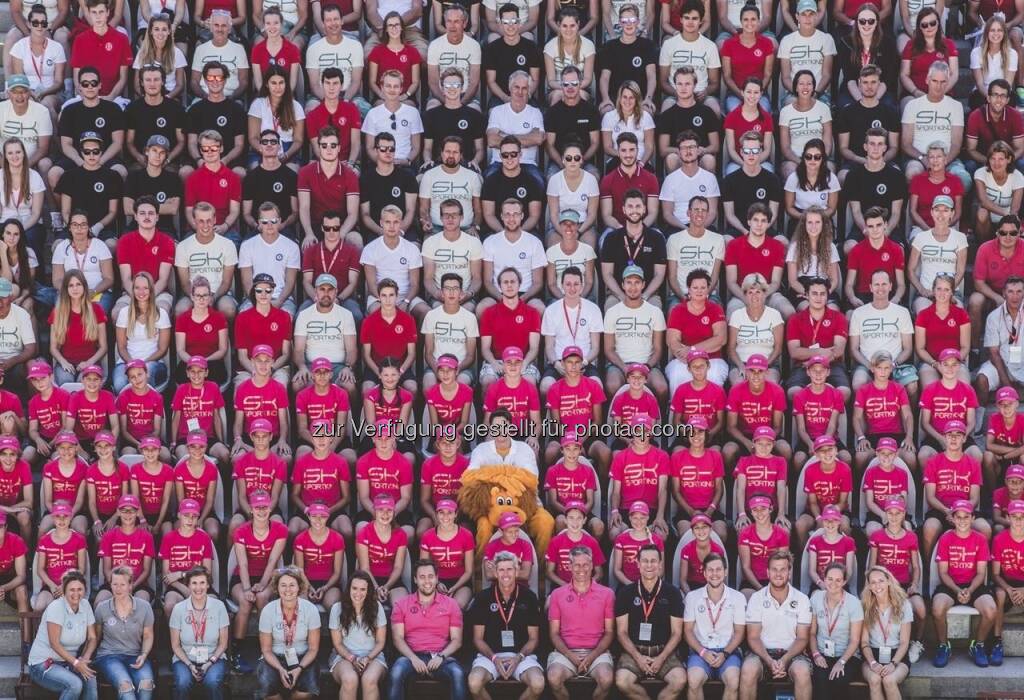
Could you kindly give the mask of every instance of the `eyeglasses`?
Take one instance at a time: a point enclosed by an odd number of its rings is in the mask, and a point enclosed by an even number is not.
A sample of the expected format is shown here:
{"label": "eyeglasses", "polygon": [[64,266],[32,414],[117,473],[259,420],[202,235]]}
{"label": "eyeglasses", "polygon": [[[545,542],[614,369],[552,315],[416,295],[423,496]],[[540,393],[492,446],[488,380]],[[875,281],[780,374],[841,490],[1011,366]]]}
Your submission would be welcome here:
{"label": "eyeglasses", "polygon": [[221,148],[218,144],[213,146],[203,146],[199,149],[204,153],[216,153],[220,151]]}
{"label": "eyeglasses", "polygon": [[757,155],[761,153],[763,149],[759,147],[754,148],[741,148],[741,155]]}
{"label": "eyeglasses", "polygon": [[924,21],[920,22],[918,26],[922,29],[929,28],[934,28],[938,26],[938,20],[932,20],[930,21]]}
{"label": "eyeglasses", "polygon": [[338,225],[322,225],[322,230],[325,232],[340,232],[341,228],[342,228],[340,224]]}
{"label": "eyeglasses", "polygon": [[280,222],[278,218],[268,218],[266,219],[260,219],[259,222],[262,225],[274,225]]}
{"label": "eyeglasses", "polygon": [[562,87],[579,87],[581,81],[577,80],[562,80]]}
{"label": "eyeglasses", "polygon": [[809,154],[804,154],[803,159],[806,161],[815,161],[813,162],[821,161],[823,158],[822,154],[814,153],[807,153]]}
{"label": "eyeglasses", "polygon": [[377,148],[378,152],[385,153],[391,153],[395,152],[395,146],[378,146]]}
{"label": "eyeglasses", "polygon": [[447,212],[441,212],[440,216],[443,219],[458,219],[462,214],[458,211],[449,211]]}
{"label": "eyeglasses", "polygon": [[990,98],[997,99],[1007,100],[1009,97],[1008,93],[996,92],[991,92],[989,95]]}
{"label": "eyeglasses", "polygon": [[519,156],[521,152],[517,151],[506,151],[500,152],[500,157],[503,159],[510,160]]}
{"label": "eyeglasses", "polygon": [[582,162],[582,155],[564,155],[563,158],[565,162]]}
{"label": "eyeglasses", "polygon": [[100,82],[99,80],[83,80],[79,83],[82,88],[95,88],[99,86]]}
{"label": "eyeglasses", "polygon": [[263,288],[258,288],[254,290],[255,295],[256,294],[272,294],[273,289]]}
{"label": "eyeglasses", "polygon": [[48,26],[48,22],[45,20],[31,20],[30,22],[31,26],[40,28],[44,28]]}
{"label": "eyeglasses", "polygon": [[89,149],[82,148],[82,155],[100,155],[102,151],[97,148],[87,148]]}
{"label": "eyeglasses", "polygon": [[1004,237],[1016,237],[1020,235],[1018,230],[1013,230],[1011,231],[1007,230],[999,230],[997,235]]}
{"label": "eyeglasses", "polygon": [[463,84],[456,82],[446,82],[442,84],[443,89],[447,90],[452,89],[461,89]]}
{"label": "eyeglasses", "polygon": [[340,144],[337,142],[320,142],[319,145],[321,149],[334,149],[339,148]]}
{"label": "eyeglasses", "polygon": [[877,19],[873,17],[867,18],[858,18],[857,23],[862,26],[872,26],[877,23]]}

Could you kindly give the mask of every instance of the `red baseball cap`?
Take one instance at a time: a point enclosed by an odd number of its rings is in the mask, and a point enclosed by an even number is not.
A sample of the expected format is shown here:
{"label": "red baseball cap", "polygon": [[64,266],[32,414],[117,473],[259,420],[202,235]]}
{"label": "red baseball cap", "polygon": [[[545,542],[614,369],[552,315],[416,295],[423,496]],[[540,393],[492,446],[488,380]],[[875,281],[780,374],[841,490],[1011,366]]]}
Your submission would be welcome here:
{"label": "red baseball cap", "polygon": [[967,435],[967,428],[964,422],[959,420],[950,420],[946,425],[943,431],[943,434],[948,434],[954,432],[959,432]]}
{"label": "red baseball cap", "polygon": [[825,434],[819,436],[814,440],[813,447],[814,451],[831,446],[836,446],[836,441],[833,436]]}
{"label": "red baseball cap", "polygon": [[266,355],[271,358],[275,356],[271,346],[267,344],[258,344],[253,347],[251,354],[251,358],[255,358],[261,355]]}
{"label": "red baseball cap", "polygon": [[313,503],[306,507],[305,512],[307,516],[315,516],[328,517],[330,514],[330,509],[326,504],[320,503]]}
{"label": "red baseball cap", "polygon": [[130,508],[137,510],[141,509],[141,504],[138,498],[131,494],[124,494],[119,499],[117,503],[117,509]]}
{"label": "red baseball cap", "polygon": [[204,431],[199,430],[189,432],[186,438],[186,445],[197,445],[205,447],[208,443],[208,437]]}
{"label": "red baseball cap", "polygon": [[17,437],[13,436],[2,436],[0,439],[0,451],[7,450],[11,450],[16,453],[20,453],[20,443]]}
{"label": "red baseball cap", "polygon": [[197,500],[191,499],[183,499],[178,507],[178,511],[179,515],[199,515],[201,512],[201,507]]}
{"label": "red baseball cap", "polygon": [[145,360],[139,359],[133,359],[125,364],[125,370],[126,372],[133,369],[140,369],[147,370],[147,365]]}
{"label": "red baseball cap", "polygon": [[952,505],[951,510],[953,513],[960,512],[965,512],[969,514],[973,514],[974,508],[973,504],[969,501],[965,499],[957,499]]}
{"label": "red baseball cap", "polygon": [[273,427],[270,421],[264,418],[258,418],[253,420],[251,424],[250,423],[249,433],[250,435],[259,432],[273,433]]}
{"label": "red baseball cap", "polygon": [[116,439],[110,431],[102,430],[97,432],[93,439],[94,444],[103,443],[111,445],[116,445]]}
{"label": "red baseball cap", "polygon": [[940,351],[938,357],[938,361],[941,362],[945,361],[947,359],[955,359],[959,362],[963,359],[959,350],[952,348],[947,348]]}
{"label": "red baseball cap", "polygon": [[523,361],[525,356],[522,350],[516,346],[507,346],[502,352],[502,362],[517,361]]}
{"label": "red baseball cap", "polygon": [[752,510],[759,508],[765,508],[772,509],[772,500],[766,496],[754,496],[749,499],[748,504],[749,508]]}
{"label": "red baseball cap", "polygon": [[38,360],[30,365],[27,373],[28,379],[34,379],[52,375],[53,371],[49,364],[42,360]]}
{"label": "red baseball cap", "polygon": [[822,509],[820,517],[822,521],[842,521],[843,515],[839,508],[834,505],[829,505]]}
{"label": "red baseball cap", "polygon": [[439,512],[445,510],[455,513],[458,512],[458,504],[453,500],[449,498],[445,498],[438,501],[434,509]]}
{"label": "red baseball cap", "polygon": [[809,369],[811,367],[816,365],[820,365],[826,368],[830,368],[830,360],[826,356],[820,355],[815,355],[810,358],[806,361],[805,367]]}
{"label": "red baseball cap", "polygon": [[205,356],[198,355],[191,355],[187,363],[187,367],[198,367],[204,369],[208,369],[209,364]]}
{"label": "red baseball cap", "polygon": [[516,512],[508,511],[501,514],[498,521],[498,525],[501,530],[512,526],[522,526],[522,521],[519,515]]}
{"label": "red baseball cap", "polygon": [[249,500],[250,506],[254,508],[261,507],[270,507],[272,503],[271,495],[265,491],[259,490],[261,491],[255,491],[250,495]]}

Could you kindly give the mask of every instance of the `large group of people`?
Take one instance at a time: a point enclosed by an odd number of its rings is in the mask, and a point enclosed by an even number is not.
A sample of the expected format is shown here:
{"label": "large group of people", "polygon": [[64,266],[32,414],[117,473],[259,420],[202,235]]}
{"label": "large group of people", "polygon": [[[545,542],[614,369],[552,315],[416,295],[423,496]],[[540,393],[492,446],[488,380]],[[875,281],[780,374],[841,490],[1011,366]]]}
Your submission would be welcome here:
{"label": "large group of people", "polygon": [[[24,614],[27,678],[65,698],[95,698],[99,681],[140,700],[154,695],[158,650],[169,649],[174,697],[222,697],[227,672],[254,673],[261,698],[319,696],[324,659],[342,698],[404,697],[413,677],[444,679],[453,698],[485,700],[492,680],[520,680],[524,698],[568,698],[574,677],[589,676],[595,696],[646,697],[641,680],[661,678],[665,700],[721,680],[726,697],[754,698],[762,679],[791,680],[797,698],[826,698],[863,679],[873,698],[892,700],[929,641],[935,667],[950,663],[949,612],[962,605],[980,613],[967,653],[977,666],[1001,666],[1004,614],[1024,605],[1024,372],[1022,215],[1024,148],[1024,8],[980,1],[952,9],[892,0],[766,2],[753,0],[388,1],[11,0],[0,124],[0,597]],[[517,511],[499,514],[495,538],[478,542],[459,496],[464,472],[496,464],[526,471],[555,530],[539,539]],[[250,623],[258,628],[258,667],[251,666]]]}

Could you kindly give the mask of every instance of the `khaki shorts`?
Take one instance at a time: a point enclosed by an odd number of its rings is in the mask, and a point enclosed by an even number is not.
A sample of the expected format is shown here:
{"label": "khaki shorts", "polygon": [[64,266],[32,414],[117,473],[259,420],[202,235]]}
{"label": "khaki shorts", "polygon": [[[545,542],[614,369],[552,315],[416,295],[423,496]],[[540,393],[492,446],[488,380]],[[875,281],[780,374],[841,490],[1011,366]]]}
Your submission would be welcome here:
{"label": "khaki shorts", "polygon": [[[559,665],[569,669],[576,674],[576,665],[566,657],[559,652],[553,650],[548,654],[547,665],[548,670],[555,665]],[[590,666],[587,673],[583,675],[592,677],[596,668],[601,665],[607,665],[614,668],[614,661],[610,653],[606,651],[599,656],[594,661]],[[579,650],[574,649],[573,652],[589,652],[590,650],[583,649]]]}
{"label": "khaki shorts", "polygon": [[[632,655],[623,652],[619,657],[618,670],[624,670],[628,671],[640,679],[651,677],[647,672],[640,669]],[[665,661],[655,676],[659,679],[664,680],[668,673],[677,668],[683,668],[683,664],[674,652]],[[643,654],[649,656],[654,657],[661,653],[664,647],[658,646],[648,646],[638,645],[636,649]]]}
{"label": "khaki shorts", "polygon": [[[535,668],[539,670],[543,673],[543,669],[537,660],[535,655],[530,654],[520,661],[512,675],[513,680],[519,681],[524,673],[531,669]],[[492,660],[482,655],[478,654],[472,664],[471,670],[479,668],[488,672],[492,679],[499,679],[499,674]],[[508,652],[495,654],[499,658],[516,657],[515,653]]]}
{"label": "khaki shorts", "polygon": [[[810,673],[814,668],[809,658],[805,654],[801,654],[792,659],[787,669],[787,674],[792,680],[794,668],[800,665],[805,665]],[[748,659],[752,657],[760,662],[761,668],[761,676],[762,680],[772,680],[772,675],[770,669],[760,657],[752,654],[747,657]],[[785,654],[785,650],[767,650],[769,654],[772,658],[780,658]]]}

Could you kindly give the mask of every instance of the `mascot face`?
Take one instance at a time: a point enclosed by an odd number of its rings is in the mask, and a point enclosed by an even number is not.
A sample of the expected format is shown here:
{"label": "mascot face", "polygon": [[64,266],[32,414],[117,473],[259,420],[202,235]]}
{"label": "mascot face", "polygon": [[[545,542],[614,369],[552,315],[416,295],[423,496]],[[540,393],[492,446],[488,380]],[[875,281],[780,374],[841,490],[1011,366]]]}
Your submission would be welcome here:
{"label": "mascot face", "polygon": [[507,493],[497,486],[490,488],[491,502],[491,506],[488,513],[488,518],[493,525],[497,526],[500,518],[504,513],[509,512],[517,514],[521,521],[525,522],[527,515],[525,511],[517,505],[515,497]]}

